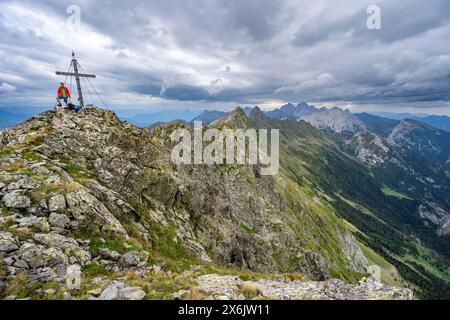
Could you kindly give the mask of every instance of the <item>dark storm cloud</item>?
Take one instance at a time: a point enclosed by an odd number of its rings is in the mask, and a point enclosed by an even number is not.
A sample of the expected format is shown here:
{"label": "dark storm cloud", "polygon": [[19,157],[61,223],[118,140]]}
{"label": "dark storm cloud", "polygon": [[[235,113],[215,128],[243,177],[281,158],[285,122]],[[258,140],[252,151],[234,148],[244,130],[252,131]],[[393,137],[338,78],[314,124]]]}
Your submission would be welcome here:
{"label": "dark storm cloud", "polygon": [[[67,68],[71,50],[75,49],[85,70],[99,74],[94,83],[112,106],[147,106],[162,104],[195,102],[207,104],[270,104],[301,100],[360,105],[407,105],[424,107],[449,106],[450,78],[450,2],[442,0],[377,1],[381,9],[382,30],[370,30],[366,27],[367,7],[374,3],[370,0],[316,1],[284,0],[251,0],[229,1],[225,0],[97,1],[82,0],[78,1],[19,1],[8,0],[0,2],[0,106],[23,103],[40,104],[53,98],[55,85],[60,79],[52,74],[54,70]],[[81,9],[81,31],[67,30],[67,6],[77,4]]]}
{"label": "dark storm cloud", "polygon": [[205,89],[188,85],[180,85],[174,86],[168,88],[162,92],[162,97],[173,100],[189,101],[196,100],[207,100],[210,95]]}

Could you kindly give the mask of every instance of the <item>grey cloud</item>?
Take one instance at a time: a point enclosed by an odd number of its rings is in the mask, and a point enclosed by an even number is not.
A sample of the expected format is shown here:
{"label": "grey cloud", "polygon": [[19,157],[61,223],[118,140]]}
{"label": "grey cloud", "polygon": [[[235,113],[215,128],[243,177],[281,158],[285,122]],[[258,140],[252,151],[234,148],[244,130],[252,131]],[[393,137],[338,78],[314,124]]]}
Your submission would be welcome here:
{"label": "grey cloud", "polygon": [[382,11],[382,30],[369,31],[366,27],[366,7],[374,1],[346,0],[331,3],[324,0],[311,1],[289,0],[250,0],[140,1],[136,0],[99,2],[80,0],[82,29],[95,38],[87,37],[77,44],[68,33],[66,41],[57,40],[65,31],[66,8],[74,1],[43,0],[39,1],[23,1],[3,0],[0,6],[16,6],[19,10],[12,14],[7,10],[0,14],[0,82],[16,87],[15,91],[2,92],[1,105],[13,105],[22,98],[31,104],[40,104],[47,96],[52,97],[58,80],[53,74],[53,70],[64,68],[69,62],[71,48],[77,49],[82,65],[99,76],[94,82],[110,104],[124,107],[129,103],[151,104],[150,95],[160,103],[190,103],[259,104],[269,100],[343,102],[368,105],[394,105],[406,103],[423,107],[430,105],[448,105],[449,97],[450,13],[450,1],[439,0],[378,1]]}
{"label": "grey cloud", "polygon": [[179,86],[170,87],[165,89],[162,95],[165,98],[176,100],[186,101],[199,100],[206,100],[211,97],[205,89],[193,86],[187,85],[181,85]]}

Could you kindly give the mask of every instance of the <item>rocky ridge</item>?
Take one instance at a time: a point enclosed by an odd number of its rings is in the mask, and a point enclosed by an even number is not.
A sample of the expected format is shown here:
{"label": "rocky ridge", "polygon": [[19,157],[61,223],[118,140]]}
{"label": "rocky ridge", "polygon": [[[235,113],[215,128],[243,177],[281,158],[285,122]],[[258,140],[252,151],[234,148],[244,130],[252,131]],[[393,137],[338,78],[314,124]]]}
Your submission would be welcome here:
{"label": "rocky ridge", "polygon": [[389,287],[376,282],[373,278],[363,279],[358,285],[349,285],[340,280],[335,279],[321,282],[281,279],[269,280],[265,279],[249,281],[244,281],[235,276],[222,276],[214,274],[198,277],[197,283],[199,290],[211,299],[228,300],[244,299],[248,298],[259,299],[296,300],[408,300],[412,299],[412,294],[410,290]]}
{"label": "rocky ridge", "polygon": [[[249,269],[258,272],[298,272],[312,279],[322,280],[329,279],[331,267],[343,273],[365,274],[367,262],[350,233],[339,222],[333,231],[323,239],[315,238],[307,229],[313,227],[316,208],[306,205],[292,216],[292,206],[275,187],[287,183],[283,178],[261,177],[255,167],[242,167],[174,166],[170,160],[170,151],[173,144],[169,137],[174,128],[187,125],[180,122],[155,128],[150,132],[120,121],[113,112],[89,107],[78,113],[48,111],[0,134],[0,254],[1,260],[0,289],[8,293],[12,281],[25,275],[28,282],[47,283],[63,283],[68,265],[78,264],[86,271],[94,269],[108,275],[129,272],[139,275],[153,274],[155,267],[150,264],[158,255],[194,260],[205,263],[213,262],[228,267]],[[134,286],[122,285],[118,279],[107,292],[100,292],[97,298],[125,299],[130,296],[143,299],[142,291]],[[334,237],[338,244],[326,252],[305,249],[315,243],[330,240],[326,237]],[[339,265],[330,255],[341,256]],[[303,230],[303,237],[299,238],[296,228]]]}

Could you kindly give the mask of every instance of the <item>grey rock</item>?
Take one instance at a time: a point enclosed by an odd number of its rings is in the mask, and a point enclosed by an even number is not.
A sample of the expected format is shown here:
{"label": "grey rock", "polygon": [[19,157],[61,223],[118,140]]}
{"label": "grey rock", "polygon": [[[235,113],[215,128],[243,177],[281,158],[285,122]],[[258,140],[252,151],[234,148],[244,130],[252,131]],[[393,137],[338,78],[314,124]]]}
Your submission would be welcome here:
{"label": "grey rock", "polygon": [[19,249],[19,244],[18,240],[14,238],[12,234],[8,232],[0,232],[0,252],[4,252],[9,253],[15,251]]}
{"label": "grey rock", "polygon": [[23,178],[9,184],[8,186],[8,190],[13,190],[26,189],[30,190],[39,187],[39,183],[36,181],[34,181],[27,177],[23,177]]}
{"label": "grey rock", "polygon": [[190,292],[189,290],[179,290],[179,291],[173,294],[172,297],[173,300],[182,300],[183,298],[183,297],[187,296]]}
{"label": "grey rock", "polygon": [[105,205],[87,191],[83,189],[81,189],[71,192],[66,195],[66,199],[69,212],[71,212],[74,218],[78,220],[84,220],[85,216],[93,224],[97,226],[102,232],[109,232],[123,237],[127,237],[127,234],[123,226],[105,206]]}
{"label": "grey rock", "polygon": [[47,217],[48,215],[48,211],[44,208],[42,207],[38,204],[33,204],[35,205],[31,205],[27,210],[27,213],[34,216],[43,217]]}
{"label": "grey rock", "polygon": [[53,196],[48,200],[48,208],[50,212],[63,212],[65,209],[66,211],[66,202],[64,197],[62,194],[58,194]]}
{"label": "grey rock", "polygon": [[32,280],[33,280],[41,282],[60,281],[62,280],[62,277],[58,276],[58,275],[52,268],[46,267],[45,268],[41,268],[37,270],[37,272],[31,275]]}
{"label": "grey rock", "polygon": [[212,274],[202,276],[197,279],[197,283],[200,291],[205,294],[210,296],[215,299],[235,299],[239,297],[239,289],[243,286],[251,287],[257,296],[264,298],[272,298],[283,300],[410,300],[413,298],[412,291],[408,289],[390,287],[377,282],[372,279],[368,279],[356,285],[348,284],[340,280],[334,279],[320,282],[316,281],[281,281],[264,279],[256,281],[242,281],[239,277],[226,275],[218,275]]}
{"label": "grey rock", "polygon": [[[115,280],[110,284],[113,286],[119,289],[122,289],[126,287],[125,283],[121,281],[120,282],[118,278],[117,280]],[[121,280],[123,280],[122,278]]]}
{"label": "grey rock", "polygon": [[343,110],[336,107],[335,108],[322,110],[309,115],[302,116],[299,119],[303,120],[320,129],[328,129],[338,133],[348,132],[349,133],[354,133],[362,131],[366,131],[366,125],[358,118],[352,114],[347,110]]}
{"label": "grey rock", "polygon": [[[52,227],[61,228],[59,229],[64,229],[70,226],[71,222],[69,217],[65,214],[61,214],[53,212],[52,212],[49,217],[49,222]],[[50,208],[50,203],[49,206]]]}
{"label": "grey rock", "polygon": [[124,268],[136,267],[137,266],[141,263],[147,261],[148,257],[148,252],[144,251],[132,251],[125,253],[120,259],[119,264]]}
{"label": "grey rock", "polygon": [[25,217],[18,220],[19,226],[21,228],[31,228],[36,231],[43,232],[48,232],[50,231],[50,227],[48,222],[46,218],[42,217],[31,216],[29,217]]}
{"label": "grey rock", "polygon": [[14,267],[24,269],[28,269],[29,267],[29,265],[23,260],[18,260],[14,263]]}
{"label": "grey rock", "polygon": [[15,192],[8,193],[4,195],[2,200],[4,203],[6,207],[11,208],[21,209],[22,208],[26,208],[30,207],[31,203],[31,201],[28,197],[23,195],[19,192],[15,191]]}
{"label": "grey rock", "polygon": [[14,263],[14,259],[11,257],[7,257],[3,259],[3,263],[8,266],[12,266]]}
{"label": "grey rock", "polygon": [[101,258],[106,259],[104,260],[118,261],[121,256],[118,252],[106,248],[102,248],[101,250],[100,248],[100,254]]}
{"label": "grey rock", "polygon": [[74,263],[78,262],[83,265],[91,261],[91,255],[88,250],[80,247],[76,240],[64,236],[59,234],[54,233],[46,234],[39,234],[39,233],[32,236],[35,241],[48,247],[53,247],[61,251],[67,255],[71,260],[70,262]]}
{"label": "grey rock", "polygon": [[30,267],[31,268],[35,269],[41,267],[45,265],[42,248],[41,248],[34,244],[26,243],[20,249],[20,255],[21,259],[25,261]]}
{"label": "grey rock", "polygon": [[145,296],[146,295],[144,291],[139,287],[127,287],[120,290],[120,295],[122,299],[127,300],[142,300]]}
{"label": "grey rock", "polygon": [[72,300],[72,294],[71,296],[70,292],[64,292],[63,295],[63,300]]}
{"label": "grey rock", "polygon": [[109,286],[103,290],[98,299],[99,300],[118,300],[120,299],[120,295],[119,290],[117,287],[113,286]]}
{"label": "grey rock", "polygon": [[52,288],[44,290],[44,293],[50,295],[55,294],[56,292],[56,290]]}

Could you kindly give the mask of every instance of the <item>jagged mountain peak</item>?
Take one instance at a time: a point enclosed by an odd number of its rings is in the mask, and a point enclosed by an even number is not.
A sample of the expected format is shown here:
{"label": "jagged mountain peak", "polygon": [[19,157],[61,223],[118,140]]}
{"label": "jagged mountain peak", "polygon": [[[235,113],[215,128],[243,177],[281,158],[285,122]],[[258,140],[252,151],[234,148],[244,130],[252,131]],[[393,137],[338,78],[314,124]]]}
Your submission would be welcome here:
{"label": "jagged mountain peak", "polygon": [[224,126],[240,128],[246,128],[250,126],[249,119],[247,115],[243,109],[239,106],[238,106],[230,112],[225,114],[225,115],[218,119],[212,122],[210,125],[214,127],[222,127]]}
{"label": "jagged mountain peak", "polygon": [[366,130],[366,125],[358,118],[351,113],[348,109],[346,110],[336,107],[329,109],[323,109],[314,113],[300,117],[299,119],[303,120],[308,122],[314,126],[320,129],[327,130],[337,133],[354,133]]}
{"label": "jagged mountain peak", "polygon": [[211,110],[204,110],[197,116],[193,119],[192,118],[192,122],[199,121],[201,121],[208,124],[221,117],[225,115],[227,113],[223,111]]}
{"label": "jagged mountain peak", "polygon": [[311,114],[318,111],[318,109],[304,102],[301,102],[296,105],[289,103],[282,106],[278,109],[273,110],[266,113],[268,117],[280,120],[283,119],[297,119],[302,116]]}
{"label": "jagged mountain peak", "polygon": [[389,142],[395,145],[413,150],[418,153],[424,155],[430,159],[443,163],[447,163],[450,159],[450,133],[433,127],[431,125],[412,119],[404,119],[393,128],[388,137]]}
{"label": "jagged mountain peak", "polygon": [[249,117],[252,119],[267,118],[267,117],[261,109],[257,106],[255,106],[251,111]]}

